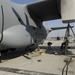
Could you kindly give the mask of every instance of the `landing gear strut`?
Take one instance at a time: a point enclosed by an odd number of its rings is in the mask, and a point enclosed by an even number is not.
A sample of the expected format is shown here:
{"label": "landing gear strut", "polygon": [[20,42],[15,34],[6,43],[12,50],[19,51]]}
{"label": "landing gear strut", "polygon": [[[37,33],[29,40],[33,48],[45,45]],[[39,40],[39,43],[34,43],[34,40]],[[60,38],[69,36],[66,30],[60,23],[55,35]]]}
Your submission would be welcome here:
{"label": "landing gear strut", "polygon": [[74,32],[72,28],[74,27],[70,26],[69,22],[66,30],[64,41],[65,40],[63,44],[62,42],[62,46],[61,46],[65,55],[66,55],[66,54],[68,50],[69,40],[70,32],[70,28],[72,32],[74,36],[75,36]]}

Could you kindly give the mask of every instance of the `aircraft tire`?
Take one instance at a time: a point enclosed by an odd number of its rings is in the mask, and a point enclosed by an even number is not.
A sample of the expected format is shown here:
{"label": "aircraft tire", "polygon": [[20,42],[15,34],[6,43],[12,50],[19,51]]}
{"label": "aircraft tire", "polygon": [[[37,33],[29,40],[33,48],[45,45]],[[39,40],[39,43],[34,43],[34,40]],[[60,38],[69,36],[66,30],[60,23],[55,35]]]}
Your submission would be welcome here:
{"label": "aircraft tire", "polygon": [[9,51],[7,50],[2,50],[1,53],[7,53]]}
{"label": "aircraft tire", "polygon": [[16,50],[16,48],[12,49],[9,50],[12,51],[12,52]]}

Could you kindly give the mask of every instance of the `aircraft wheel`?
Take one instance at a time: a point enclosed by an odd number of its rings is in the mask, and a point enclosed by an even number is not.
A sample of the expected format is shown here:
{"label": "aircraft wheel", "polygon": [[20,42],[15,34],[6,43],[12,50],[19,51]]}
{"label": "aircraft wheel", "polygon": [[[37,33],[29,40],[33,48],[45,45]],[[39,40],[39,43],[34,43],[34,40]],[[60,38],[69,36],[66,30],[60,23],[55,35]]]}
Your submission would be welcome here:
{"label": "aircraft wheel", "polygon": [[10,51],[15,51],[16,49],[15,47],[14,49],[10,49]]}
{"label": "aircraft wheel", "polygon": [[9,51],[7,50],[2,50],[1,53],[7,53]]}
{"label": "aircraft wheel", "polygon": [[29,52],[30,51],[30,47],[28,46],[29,47],[25,48],[25,52]]}

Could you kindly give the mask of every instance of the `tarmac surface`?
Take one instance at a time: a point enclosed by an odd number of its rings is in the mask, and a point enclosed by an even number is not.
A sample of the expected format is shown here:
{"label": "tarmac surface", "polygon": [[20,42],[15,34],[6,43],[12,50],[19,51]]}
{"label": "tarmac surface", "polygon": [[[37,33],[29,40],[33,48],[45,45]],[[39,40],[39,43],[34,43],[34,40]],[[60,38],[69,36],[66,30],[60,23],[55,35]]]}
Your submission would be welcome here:
{"label": "tarmac surface", "polygon": [[[62,72],[63,69],[66,63],[65,61],[69,61],[70,59],[71,57],[72,59],[69,64],[68,67],[68,74],[66,75],[75,75],[75,51],[74,44],[75,46],[74,42],[72,46],[72,42],[71,44],[72,48],[68,50],[68,51],[67,55],[63,55],[61,50],[60,47],[62,42],[64,41],[61,40],[57,41],[53,40],[55,41],[49,41],[52,42],[52,45],[50,50],[48,50],[47,42],[50,40],[46,40],[43,45],[38,46],[40,47],[40,50],[46,51],[45,53],[41,54],[39,53],[41,52],[37,52],[37,51],[33,53],[31,53],[28,55],[25,54],[25,50],[23,49],[17,49],[16,51],[12,52],[9,51],[7,54],[3,54],[0,58],[1,59],[0,68],[0,75],[62,75]],[[63,72],[64,73],[66,73],[66,67],[65,70]],[[64,75],[66,74],[63,74]]]}

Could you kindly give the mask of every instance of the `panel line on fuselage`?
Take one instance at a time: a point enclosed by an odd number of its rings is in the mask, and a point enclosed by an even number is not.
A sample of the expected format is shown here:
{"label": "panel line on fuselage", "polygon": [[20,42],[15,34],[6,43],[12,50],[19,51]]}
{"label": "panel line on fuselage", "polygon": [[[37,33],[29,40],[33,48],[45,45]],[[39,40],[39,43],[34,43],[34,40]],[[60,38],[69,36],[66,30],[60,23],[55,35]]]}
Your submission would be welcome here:
{"label": "panel line on fuselage", "polygon": [[2,17],[2,25],[1,36],[0,43],[1,43],[3,39],[3,35],[4,25],[4,15],[3,6],[1,5]]}

